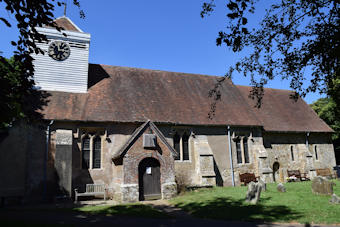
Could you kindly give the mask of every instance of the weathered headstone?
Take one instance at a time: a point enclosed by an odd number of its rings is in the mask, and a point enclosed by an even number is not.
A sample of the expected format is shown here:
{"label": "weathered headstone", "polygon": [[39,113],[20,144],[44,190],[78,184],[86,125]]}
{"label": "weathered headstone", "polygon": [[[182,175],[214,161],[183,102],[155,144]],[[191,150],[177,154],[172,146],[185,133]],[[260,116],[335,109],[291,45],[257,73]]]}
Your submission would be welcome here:
{"label": "weathered headstone", "polygon": [[266,183],[262,180],[260,178],[258,182],[261,186],[263,191],[266,191]]}
{"label": "weathered headstone", "polygon": [[258,200],[259,201],[262,188],[261,184],[252,182],[251,181],[248,185],[248,189],[246,197],[246,202],[248,202],[252,204],[257,204]]}
{"label": "weathered headstone", "polygon": [[340,204],[340,197],[339,197],[335,194],[333,194],[330,201],[328,202],[336,204]]}
{"label": "weathered headstone", "polygon": [[285,186],[281,183],[280,182],[277,186],[277,190],[280,192],[286,192],[286,190]]}
{"label": "weathered headstone", "polygon": [[312,192],[317,194],[321,194],[332,195],[333,193],[333,185],[335,185],[334,183],[323,177],[317,176],[318,177],[314,177],[312,181]]}

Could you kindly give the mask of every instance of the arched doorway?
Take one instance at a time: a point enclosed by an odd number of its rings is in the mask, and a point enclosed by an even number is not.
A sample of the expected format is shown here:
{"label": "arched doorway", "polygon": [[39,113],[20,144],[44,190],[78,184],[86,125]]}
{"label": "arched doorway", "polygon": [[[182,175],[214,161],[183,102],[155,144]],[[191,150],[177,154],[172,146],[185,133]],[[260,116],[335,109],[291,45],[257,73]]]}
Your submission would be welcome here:
{"label": "arched doorway", "polygon": [[279,180],[279,172],[280,164],[278,162],[274,162],[273,167],[273,179],[275,183],[277,180]]}
{"label": "arched doorway", "polygon": [[161,197],[160,173],[160,164],[158,160],[154,158],[144,158],[139,164],[138,170],[139,178],[139,200],[145,200],[160,199]]}

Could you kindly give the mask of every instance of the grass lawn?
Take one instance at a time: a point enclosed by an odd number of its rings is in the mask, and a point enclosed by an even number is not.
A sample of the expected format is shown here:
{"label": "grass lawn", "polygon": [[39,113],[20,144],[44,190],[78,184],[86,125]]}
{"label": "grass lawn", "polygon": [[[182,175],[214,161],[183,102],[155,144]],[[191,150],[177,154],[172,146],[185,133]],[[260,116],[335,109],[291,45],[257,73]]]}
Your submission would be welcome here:
{"label": "grass lawn", "polygon": [[[288,192],[282,193],[278,192],[276,188],[276,184],[267,184],[267,191],[261,193],[260,202],[256,205],[251,205],[244,202],[247,189],[247,187],[218,187],[211,189],[204,189],[197,191],[189,192],[170,200],[170,202],[197,217],[206,218],[245,221],[287,222],[312,223],[321,223],[328,224],[340,223],[340,205],[329,204],[330,196],[320,195],[314,195],[311,190],[311,182],[295,182],[284,184]],[[340,181],[335,180],[334,192],[340,197]]]}
{"label": "grass lawn", "polygon": [[168,218],[170,217],[166,214],[160,211],[153,208],[149,205],[145,205],[136,203],[135,204],[111,205],[89,206],[85,206],[71,209],[74,211],[82,212],[90,214],[99,214],[117,216],[133,216],[137,217],[156,218]]}

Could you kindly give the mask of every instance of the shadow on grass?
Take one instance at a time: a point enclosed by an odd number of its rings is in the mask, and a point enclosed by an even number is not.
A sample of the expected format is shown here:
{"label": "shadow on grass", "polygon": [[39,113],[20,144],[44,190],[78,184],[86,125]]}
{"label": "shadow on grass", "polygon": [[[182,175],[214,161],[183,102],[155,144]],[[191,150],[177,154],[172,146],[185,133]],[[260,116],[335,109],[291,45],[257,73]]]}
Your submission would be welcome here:
{"label": "shadow on grass", "polygon": [[[292,210],[286,206],[265,206],[260,203],[256,205],[252,205],[244,203],[244,200],[237,200],[227,197],[219,197],[212,200],[201,202],[181,203],[177,203],[176,206],[188,212],[194,216],[202,218],[231,220],[244,221],[269,222],[287,222],[291,221],[296,220],[301,217],[301,214],[297,212]],[[271,198],[261,198],[262,203],[264,200],[268,200]]]}
{"label": "shadow on grass", "polygon": [[166,214],[160,211],[155,209],[148,205],[138,204],[127,204],[125,205],[119,205],[91,206],[85,206],[81,207],[73,208],[73,211],[78,211],[90,214],[98,214],[114,216],[131,216],[136,217],[157,218],[168,218],[170,217]]}

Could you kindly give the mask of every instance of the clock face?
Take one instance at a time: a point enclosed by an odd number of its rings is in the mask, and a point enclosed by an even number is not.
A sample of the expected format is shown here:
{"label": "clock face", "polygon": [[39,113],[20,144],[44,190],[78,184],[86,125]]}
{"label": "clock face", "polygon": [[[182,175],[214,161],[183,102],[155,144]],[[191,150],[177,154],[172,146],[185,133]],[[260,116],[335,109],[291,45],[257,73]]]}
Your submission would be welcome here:
{"label": "clock face", "polygon": [[70,49],[69,45],[65,42],[61,41],[54,41],[49,45],[48,52],[49,56],[55,60],[62,61],[68,58],[70,54]]}

